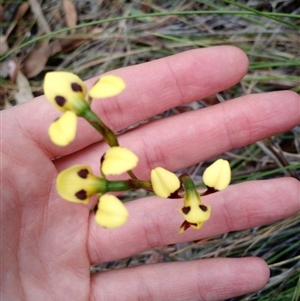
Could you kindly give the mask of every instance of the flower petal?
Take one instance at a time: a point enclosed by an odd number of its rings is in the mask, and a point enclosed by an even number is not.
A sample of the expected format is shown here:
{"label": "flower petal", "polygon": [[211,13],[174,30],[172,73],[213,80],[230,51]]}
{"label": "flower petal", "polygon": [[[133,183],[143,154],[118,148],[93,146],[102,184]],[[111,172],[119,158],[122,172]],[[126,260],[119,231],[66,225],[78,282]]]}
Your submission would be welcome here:
{"label": "flower petal", "polygon": [[119,94],[124,90],[126,86],[125,83],[122,78],[112,75],[105,75],[101,77],[100,78],[91,89],[89,92],[90,97],[95,98],[105,98],[115,96]]}
{"label": "flower petal", "polygon": [[219,159],[216,161],[205,170],[203,176],[203,182],[204,182],[206,186],[211,187],[217,190],[222,190],[226,188],[229,184],[231,179],[231,171],[229,163],[227,160]]}
{"label": "flower petal", "polygon": [[151,170],[151,181],[153,189],[156,195],[163,198],[167,198],[173,193],[177,190],[178,190],[180,186],[180,182],[177,176],[173,173],[161,167],[157,167],[157,168]]}
{"label": "flower petal", "polygon": [[102,172],[106,175],[117,175],[130,170],[137,166],[138,161],[138,157],[130,150],[124,147],[116,146],[112,147],[106,151],[101,167]]}
{"label": "flower petal", "polygon": [[85,96],[87,92],[87,88],[81,79],[76,75],[72,73],[66,72],[55,71],[53,72],[48,72],[45,77],[43,86],[45,95],[48,100],[55,105],[57,109],[63,112],[69,110],[74,111],[77,115],[79,114],[88,107],[88,103],[85,100]]}
{"label": "flower petal", "polygon": [[129,213],[127,209],[123,203],[116,197],[113,195],[106,194],[102,196],[101,196],[99,200],[98,209],[96,213],[95,218],[96,222],[101,226],[107,228],[116,228],[121,226],[126,223],[127,219],[128,219]]}
{"label": "flower petal", "polygon": [[202,227],[203,223],[200,223],[196,224],[190,223],[185,220],[180,227],[178,231],[179,234],[183,233],[185,231],[190,227],[194,228],[194,229],[198,230]]}
{"label": "flower petal", "polygon": [[57,190],[60,196],[65,199],[72,202],[87,204],[89,201],[91,196],[98,193],[103,193],[107,191],[105,190],[106,184],[106,180],[98,177],[94,176],[90,167],[85,165],[75,165],[71,167],[60,172],[57,178],[56,182],[57,186]]}
{"label": "flower petal", "polygon": [[51,124],[48,131],[51,141],[55,144],[59,146],[65,146],[72,142],[75,139],[77,123],[77,117],[75,113],[71,111],[67,111],[59,118]]}
{"label": "flower petal", "polygon": [[[211,214],[211,206],[205,205],[198,205],[200,206],[195,206],[185,207],[181,208],[180,211],[183,215],[186,221],[190,223],[191,224],[201,224],[209,219]],[[190,210],[184,210],[188,208]]]}

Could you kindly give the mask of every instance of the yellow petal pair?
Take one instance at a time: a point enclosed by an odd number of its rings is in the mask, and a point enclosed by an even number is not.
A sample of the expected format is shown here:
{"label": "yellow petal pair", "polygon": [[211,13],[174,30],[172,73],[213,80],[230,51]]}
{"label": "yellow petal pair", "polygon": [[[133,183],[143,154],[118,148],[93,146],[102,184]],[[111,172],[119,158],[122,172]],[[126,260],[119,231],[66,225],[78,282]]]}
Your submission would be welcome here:
{"label": "yellow petal pair", "polygon": [[119,227],[123,225],[127,221],[129,214],[128,210],[127,209],[123,203],[116,197],[112,195],[106,194],[102,196],[101,196],[99,200],[98,207],[95,217],[96,222],[101,226],[107,228],[111,228],[111,229]]}

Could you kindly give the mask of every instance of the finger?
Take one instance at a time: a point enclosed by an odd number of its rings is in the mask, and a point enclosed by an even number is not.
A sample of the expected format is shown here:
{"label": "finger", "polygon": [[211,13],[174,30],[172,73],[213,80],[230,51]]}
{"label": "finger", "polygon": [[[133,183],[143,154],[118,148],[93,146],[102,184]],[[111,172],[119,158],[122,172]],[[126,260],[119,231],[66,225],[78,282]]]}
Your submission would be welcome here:
{"label": "finger", "polygon": [[[120,144],[129,148],[139,156],[139,164],[135,171],[141,178],[148,179],[150,169],[159,166],[174,171],[196,164],[211,157],[232,149],[247,145],[270,136],[290,129],[300,123],[300,98],[296,93],[287,91],[250,95],[200,110],[177,115],[148,124],[124,134],[120,138]],[[68,158],[64,158],[64,162],[60,162],[57,166],[59,170],[78,163],[84,163],[92,166],[97,164],[96,170],[99,169],[99,160],[107,147],[103,144],[96,144]]]}
{"label": "finger", "polygon": [[103,229],[96,225],[93,215],[90,219],[88,246],[88,250],[91,262],[96,263],[109,261],[133,255],[155,246],[172,244],[185,241],[197,240],[229,232],[253,227],[288,217],[300,210],[300,183],[292,178],[284,178],[262,181],[254,181],[233,185],[222,191],[202,198],[204,204],[211,205],[212,209],[211,217],[199,231],[188,229],[184,234],[178,234],[178,230],[184,219],[178,210],[184,205],[182,200],[159,199],[155,197],[146,198],[126,203],[130,213],[129,220],[123,227],[112,230]]}
{"label": "finger", "polygon": [[[216,258],[193,261],[156,264],[105,272],[94,275],[91,282],[93,294],[93,300],[166,300],[221,300],[259,290],[265,285],[269,277],[269,271],[268,267],[264,261],[258,258],[244,258],[236,259]],[[119,292],[118,296],[115,292]]]}
{"label": "finger", "polygon": [[[93,108],[113,130],[119,130],[171,108],[180,104],[197,100],[214,93],[225,89],[237,83],[246,74],[248,63],[247,58],[243,52],[237,48],[229,46],[217,47],[190,51],[151,62],[110,72],[121,77],[125,80],[127,87],[123,93],[117,97],[94,102]],[[79,124],[76,141],[69,146],[64,148],[55,147],[49,140],[47,132],[49,124],[60,115],[55,108],[42,97],[14,109],[13,118],[17,121],[22,119],[21,129],[27,131],[27,136],[31,136],[51,157],[71,153],[99,140],[99,134],[82,119]],[[88,87],[92,85],[96,79],[87,80]]]}

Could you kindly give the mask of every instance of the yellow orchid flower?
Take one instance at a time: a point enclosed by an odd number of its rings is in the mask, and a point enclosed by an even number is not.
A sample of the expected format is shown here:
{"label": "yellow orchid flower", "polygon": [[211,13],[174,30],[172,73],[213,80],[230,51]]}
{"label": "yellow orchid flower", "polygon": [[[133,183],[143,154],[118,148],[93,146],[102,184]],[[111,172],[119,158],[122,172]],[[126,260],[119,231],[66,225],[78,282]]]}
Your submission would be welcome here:
{"label": "yellow orchid flower", "polygon": [[167,198],[169,197],[176,191],[180,188],[180,182],[177,176],[173,173],[161,167],[158,167],[151,170],[151,174],[150,176],[153,189],[156,195],[163,198]]}
{"label": "yellow orchid flower", "polygon": [[92,172],[91,167],[84,165],[75,165],[71,167],[60,172],[57,178],[56,185],[57,183],[57,189],[60,196],[69,201],[78,203],[87,204],[89,201],[91,196],[98,193],[105,193],[107,189],[107,183],[105,179],[95,176]]}
{"label": "yellow orchid flower", "polygon": [[[114,134],[90,108],[90,100],[86,101],[87,88],[81,79],[73,73],[60,71],[55,71],[46,73],[44,81],[44,92],[46,97],[51,103],[55,105],[57,109],[63,112],[72,111],[78,116],[84,117],[88,122],[100,132],[104,139],[110,146],[115,145],[119,145]],[[126,85],[122,78],[112,75],[103,75],[89,92],[91,98],[104,98],[117,95],[125,89]],[[75,127],[71,128],[71,124],[75,124],[74,118],[69,113],[67,118],[66,116],[60,120],[55,122],[49,131],[50,137],[54,144],[61,146],[65,146],[75,139]],[[72,122],[69,124],[64,121],[72,118]]]}
{"label": "yellow orchid flower", "polygon": [[126,87],[125,83],[122,78],[119,77],[114,75],[105,75],[99,78],[99,79],[94,85],[89,92],[89,96],[93,98],[105,98],[115,96],[121,93]]}
{"label": "yellow orchid flower", "polygon": [[110,191],[124,191],[132,189],[132,185],[131,181],[126,180],[122,180],[110,181],[105,179],[101,177],[95,176],[92,171],[91,167],[84,165],[75,165],[68,168],[59,173],[56,183],[57,185],[57,190],[60,196],[69,201],[74,202],[87,204],[91,196],[99,193],[103,194]]}
{"label": "yellow orchid flower", "polygon": [[226,188],[229,184],[231,179],[231,171],[230,166],[228,161],[223,159],[219,159],[216,161],[207,168],[206,169],[203,174],[203,181],[206,186],[213,188],[216,190],[222,190]]}
{"label": "yellow orchid flower", "polygon": [[187,174],[181,176],[182,182],[186,192],[184,198],[184,206],[180,210],[185,220],[179,230],[179,234],[191,227],[195,229],[200,229],[205,221],[207,221],[210,217],[211,211],[211,207],[203,204],[193,182]]}
{"label": "yellow orchid flower", "polygon": [[[95,176],[89,166],[83,165],[75,165],[59,173],[57,180],[57,189],[60,196],[69,201],[83,204],[87,204],[89,201],[91,196],[100,193],[105,193],[108,191],[121,191],[130,189],[130,187],[126,181],[106,181],[105,179]],[[101,226],[108,228],[114,228],[119,227],[127,221],[129,213],[121,201],[115,196],[107,194],[103,194],[99,199],[99,200],[95,217],[97,223]]]}
{"label": "yellow orchid flower", "polygon": [[51,141],[55,144],[59,146],[65,146],[72,142],[75,138],[76,134],[77,121],[77,117],[75,113],[71,111],[67,111],[59,118],[53,122],[50,126],[48,131]]}
{"label": "yellow orchid flower", "polygon": [[98,207],[98,208],[95,215],[95,219],[98,224],[103,227],[108,228],[116,228],[121,226],[127,221],[129,214],[128,210],[125,206],[118,198],[113,195],[105,194],[99,198]]}
{"label": "yellow orchid flower", "polygon": [[45,95],[48,100],[55,105],[57,109],[63,112],[68,111],[73,111],[76,115],[80,116],[89,106],[85,99],[87,89],[85,85],[81,79],[76,75],[72,73],[60,71],[55,71],[46,73],[43,86]]}
{"label": "yellow orchid flower", "polygon": [[101,165],[101,171],[106,175],[117,175],[127,171],[131,170],[137,166],[138,161],[138,157],[130,150],[124,147],[116,146],[114,146],[107,150],[104,156],[104,158]]}

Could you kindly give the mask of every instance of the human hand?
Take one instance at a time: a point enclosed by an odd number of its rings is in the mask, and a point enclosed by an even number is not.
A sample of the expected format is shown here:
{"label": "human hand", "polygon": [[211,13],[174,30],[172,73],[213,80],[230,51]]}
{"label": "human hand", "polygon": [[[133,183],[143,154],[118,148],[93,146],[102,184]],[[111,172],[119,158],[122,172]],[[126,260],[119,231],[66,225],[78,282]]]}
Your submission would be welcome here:
{"label": "human hand", "polygon": [[[100,228],[95,222],[87,206],[65,202],[56,193],[55,180],[58,172],[74,164],[90,164],[97,174],[99,159],[107,147],[99,139],[98,133],[83,120],[79,124],[76,140],[65,148],[57,147],[50,142],[47,132],[49,124],[58,116],[56,109],[41,96],[27,103],[2,112],[2,146],[1,150],[2,192],[1,204],[2,264],[1,291],[5,300],[220,300],[260,289],[268,281],[269,273],[266,263],[258,258],[244,258],[234,259],[218,258],[184,262],[163,263],[105,272],[90,276],[90,264],[115,260],[126,257],[156,246],[201,239],[230,231],[245,229],[287,217],[297,212],[300,208],[299,181],[289,178],[255,181],[230,186],[225,190],[202,198],[204,202],[212,206],[212,216],[198,232],[191,229],[180,235],[176,232],[183,219],[178,210],[182,205],[182,200],[162,199],[150,197],[125,203],[130,213],[128,222],[120,228],[112,230]],[[291,128],[300,123],[300,97],[293,92],[282,91],[263,94],[249,95],[197,111],[189,112],[147,124],[120,135],[119,139],[121,146],[127,146],[141,159],[135,173],[141,178],[147,178],[151,169],[158,166],[174,171],[190,166],[231,149],[246,145]],[[163,59],[111,72],[125,79],[127,89],[117,97],[93,103],[94,109],[112,129],[117,131],[178,105],[194,101],[230,87],[239,81],[247,71],[247,58],[240,50],[228,46],[190,51]],[[96,79],[91,79],[86,85],[91,86]]]}

